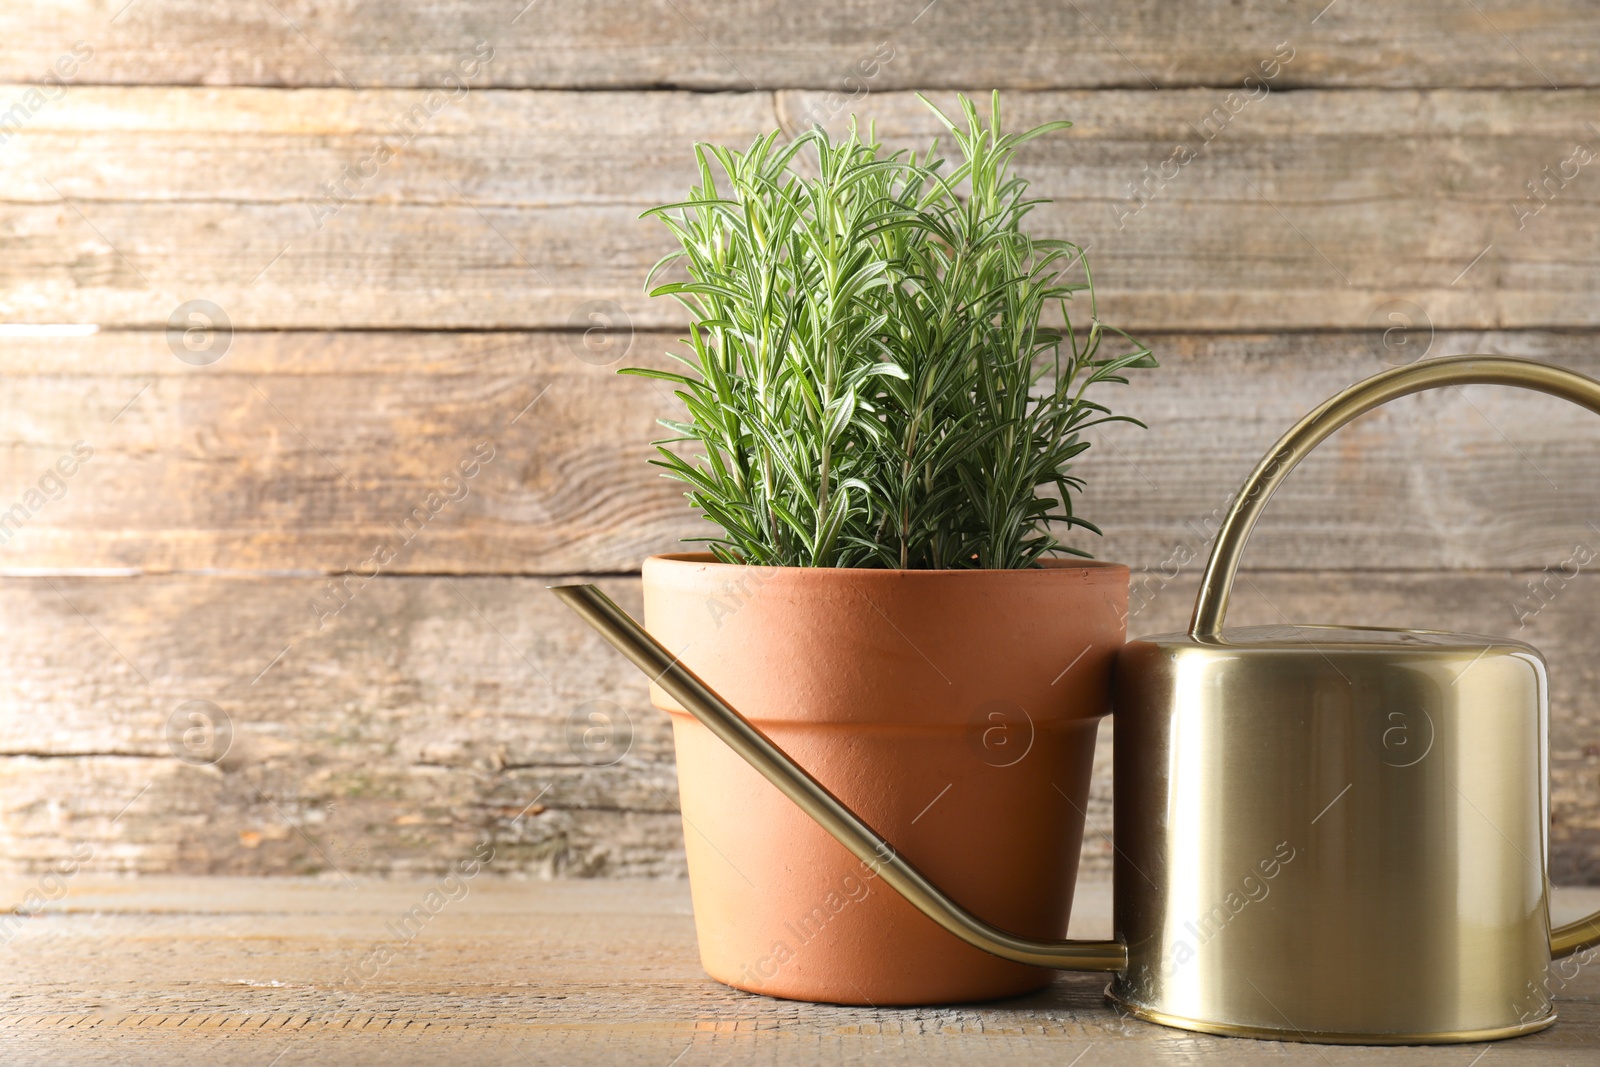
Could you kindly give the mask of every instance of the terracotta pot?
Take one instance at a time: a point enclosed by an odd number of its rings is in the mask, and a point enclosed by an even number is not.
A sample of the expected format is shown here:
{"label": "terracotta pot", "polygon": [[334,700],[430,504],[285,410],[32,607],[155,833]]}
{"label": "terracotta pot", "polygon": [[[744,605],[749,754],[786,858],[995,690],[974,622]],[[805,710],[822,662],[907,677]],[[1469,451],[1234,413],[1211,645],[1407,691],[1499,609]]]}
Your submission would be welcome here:
{"label": "terracotta pot", "polygon": [[[1124,637],[1130,574],[1122,565],[1077,561],[1021,571],[912,571],[742,567],[716,563],[706,554],[650,557],[643,566],[645,623],[657,638],[961,904],[1002,928],[1033,937],[1065,937],[1078,860],[1098,721],[1109,711],[1110,666]],[[917,912],[659,689],[651,687],[654,705],[672,714],[691,888],[702,963],[711,977],[742,990],[801,1000],[877,1005],[950,1003],[1018,995],[1047,985],[1053,972],[1000,960],[962,943]]]}

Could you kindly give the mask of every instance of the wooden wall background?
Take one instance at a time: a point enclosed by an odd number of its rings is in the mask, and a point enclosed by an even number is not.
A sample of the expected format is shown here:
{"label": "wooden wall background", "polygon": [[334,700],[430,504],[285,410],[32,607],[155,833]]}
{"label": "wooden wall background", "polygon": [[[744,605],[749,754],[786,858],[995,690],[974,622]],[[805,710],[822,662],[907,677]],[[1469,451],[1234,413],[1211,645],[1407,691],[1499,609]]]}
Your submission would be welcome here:
{"label": "wooden wall background", "polygon": [[[66,0],[0,6],[0,508],[27,512],[0,551],[0,853],[8,870],[42,871],[87,846],[86,870],[343,875],[441,870],[489,834],[502,870],[561,875],[673,876],[683,869],[670,738],[635,677],[541,592],[552,580],[587,574],[636,608],[638,560],[696,531],[697,522],[645,463],[653,420],[673,407],[652,383],[615,377],[606,361],[658,359],[680,325],[675,307],[642,296],[644,269],[667,247],[662,230],[635,217],[688,187],[694,139],[743,144],[767,129],[870,115],[891,143],[919,143],[934,131],[910,90],[1003,90],[1013,123],[1070,117],[1075,129],[1031,146],[1021,165],[1054,204],[1037,215],[1042,230],[1090,244],[1104,317],[1149,336],[1166,366],[1119,399],[1153,428],[1105,435],[1082,468],[1093,486],[1081,509],[1108,527],[1097,553],[1137,567],[1135,631],[1174,629],[1185,620],[1214,513],[1281,430],[1330,392],[1398,361],[1468,351],[1526,354],[1600,375],[1600,8],[1579,0],[1125,2],[1098,0],[567,1]],[[1441,626],[1523,636],[1546,650],[1554,672],[1555,877],[1600,883],[1600,581],[1587,563],[1600,549],[1599,425],[1548,400],[1470,389],[1398,403],[1338,435],[1282,491],[1255,539],[1235,618]],[[335,616],[314,607],[484,442],[494,458]],[[633,734],[625,757],[594,767],[568,741],[569,721],[593,700],[613,702]],[[193,701],[210,702],[232,727],[227,756],[209,764],[173,733]],[[228,325],[184,339],[168,326],[194,300],[220,309]],[[1244,78],[1277,55],[1270,93],[1244,100]],[[67,478],[48,473],[79,441],[93,453]],[[493,51],[463,88],[458,63]],[[1108,845],[1091,834],[1087,856],[1103,872]],[[1091,820],[1111,825],[1104,779]],[[369,166],[384,137],[399,153]]]}

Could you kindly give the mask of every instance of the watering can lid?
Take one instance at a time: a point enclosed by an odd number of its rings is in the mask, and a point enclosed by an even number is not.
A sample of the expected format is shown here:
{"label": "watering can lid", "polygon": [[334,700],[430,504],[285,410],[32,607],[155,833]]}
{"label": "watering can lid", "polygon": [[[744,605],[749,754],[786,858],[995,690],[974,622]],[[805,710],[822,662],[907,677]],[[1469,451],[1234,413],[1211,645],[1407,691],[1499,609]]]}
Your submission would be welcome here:
{"label": "watering can lid", "polygon": [[1324,653],[1331,650],[1376,651],[1402,651],[1412,654],[1434,651],[1458,654],[1464,650],[1476,652],[1495,649],[1541,656],[1533,646],[1517,640],[1482,635],[1428,630],[1310,624],[1285,624],[1269,626],[1227,628],[1214,635],[1197,635],[1185,632],[1151,635],[1135,639],[1134,643],[1215,648],[1221,650]]}

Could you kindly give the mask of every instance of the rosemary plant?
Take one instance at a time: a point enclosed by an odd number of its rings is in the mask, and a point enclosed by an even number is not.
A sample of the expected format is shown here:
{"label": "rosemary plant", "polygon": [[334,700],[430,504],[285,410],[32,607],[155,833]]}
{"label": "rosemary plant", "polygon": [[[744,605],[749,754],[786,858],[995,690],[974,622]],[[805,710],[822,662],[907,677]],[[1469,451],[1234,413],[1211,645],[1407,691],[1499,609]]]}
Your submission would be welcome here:
{"label": "rosemary plant", "polygon": [[[1084,396],[1091,385],[1126,382],[1124,370],[1156,366],[1148,348],[1097,319],[1086,254],[1071,242],[1034,240],[1021,225],[1036,201],[1010,166],[1020,144],[1070,125],[1059,121],[1018,134],[1003,134],[997,93],[987,122],[964,97],[960,125],[932,107],[962,156],[948,171],[937,150],[889,153],[855,126],[837,143],[818,127],[784,144],[775,130],[743,152],[697,144],[700,179],[687,200],[645,213],[663,220],[682,246],[651,271],[679,263],[688,279],[658,286],[651,294],[677,297],[693,315],[684,372],[632,367],[622,372],[669,380],[687,409],[687,421],[661,420],[677,436],[657,442],[660,467],[688,485],[687,499],[722,531],[704,539],[723,561],[763,565],[912,568],[1024,568],[1053,553],[1089,554],[1058,539],[1056,529],[1099,529],[1073,512],[1072,497],[1083,488],[1070,465],[1089,445],[1083,431],[1109,421],[1135,422]],[[1067,304],[1075,298],[1089,302],[1088,328],[1076,328]],[[1051,307],[1060,307],[1061,327],[1042,324]]]}

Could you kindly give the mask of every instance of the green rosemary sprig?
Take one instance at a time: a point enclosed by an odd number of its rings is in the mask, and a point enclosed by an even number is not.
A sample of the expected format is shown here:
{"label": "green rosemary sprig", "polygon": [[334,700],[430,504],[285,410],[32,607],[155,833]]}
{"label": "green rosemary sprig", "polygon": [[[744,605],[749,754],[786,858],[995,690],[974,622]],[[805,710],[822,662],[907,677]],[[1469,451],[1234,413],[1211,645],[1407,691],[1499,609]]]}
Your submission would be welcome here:
{"label": "green rosemary sprig", "polygon": [[[768,565],[915,568],[1021,568],[1055,552],[1088,554],[1059,540],[1053,527],[1098,529],[1071,510],[1082,481],[1069,474],[1072,460],[1089,447],[1083,431],[1110,421],[1137,422],[1084,397],[1094,384],[1125,381],[1123,371],[1156,365],[1148,348],[1097,319],[1085,252],[1068,242],[1033,240],[1021,224],[1036,203],[1010,165],[1019,145],[1069,125],[1055,122],[1020,134],[1003,134],[997,93],[987,123],[964,97],[960,125],[936,110],[963,159],[948,174],[937,150],[888,153],[856,127],[837,144],[816,128],[783,145],[774,131],[743,152],[698,144],[699,181],[685,201],[648,211],[667,225],[681,245],[650,272],[677,264],[688,278],[653,289],[683,302],[693,319],[683,372],[631,367],[623,372],[669,380],[687,407],[687,421],[662,420],[678,436],[658,442],[658,465],[688,486],[687,497],[722,533],[702,539],[725,561]],[[1067,303],[1081,295],[1091,306],[1087,332],[1074,328]],[[1050,307],[1060,307],[1063,327],[1041,325]],[[1115,355],[1100,352],[1108,335],[1117,340]],[[809,176],[795,164],[803,152],[811,164]],[[1081,283],[1063,277],[1082,265]]]}

